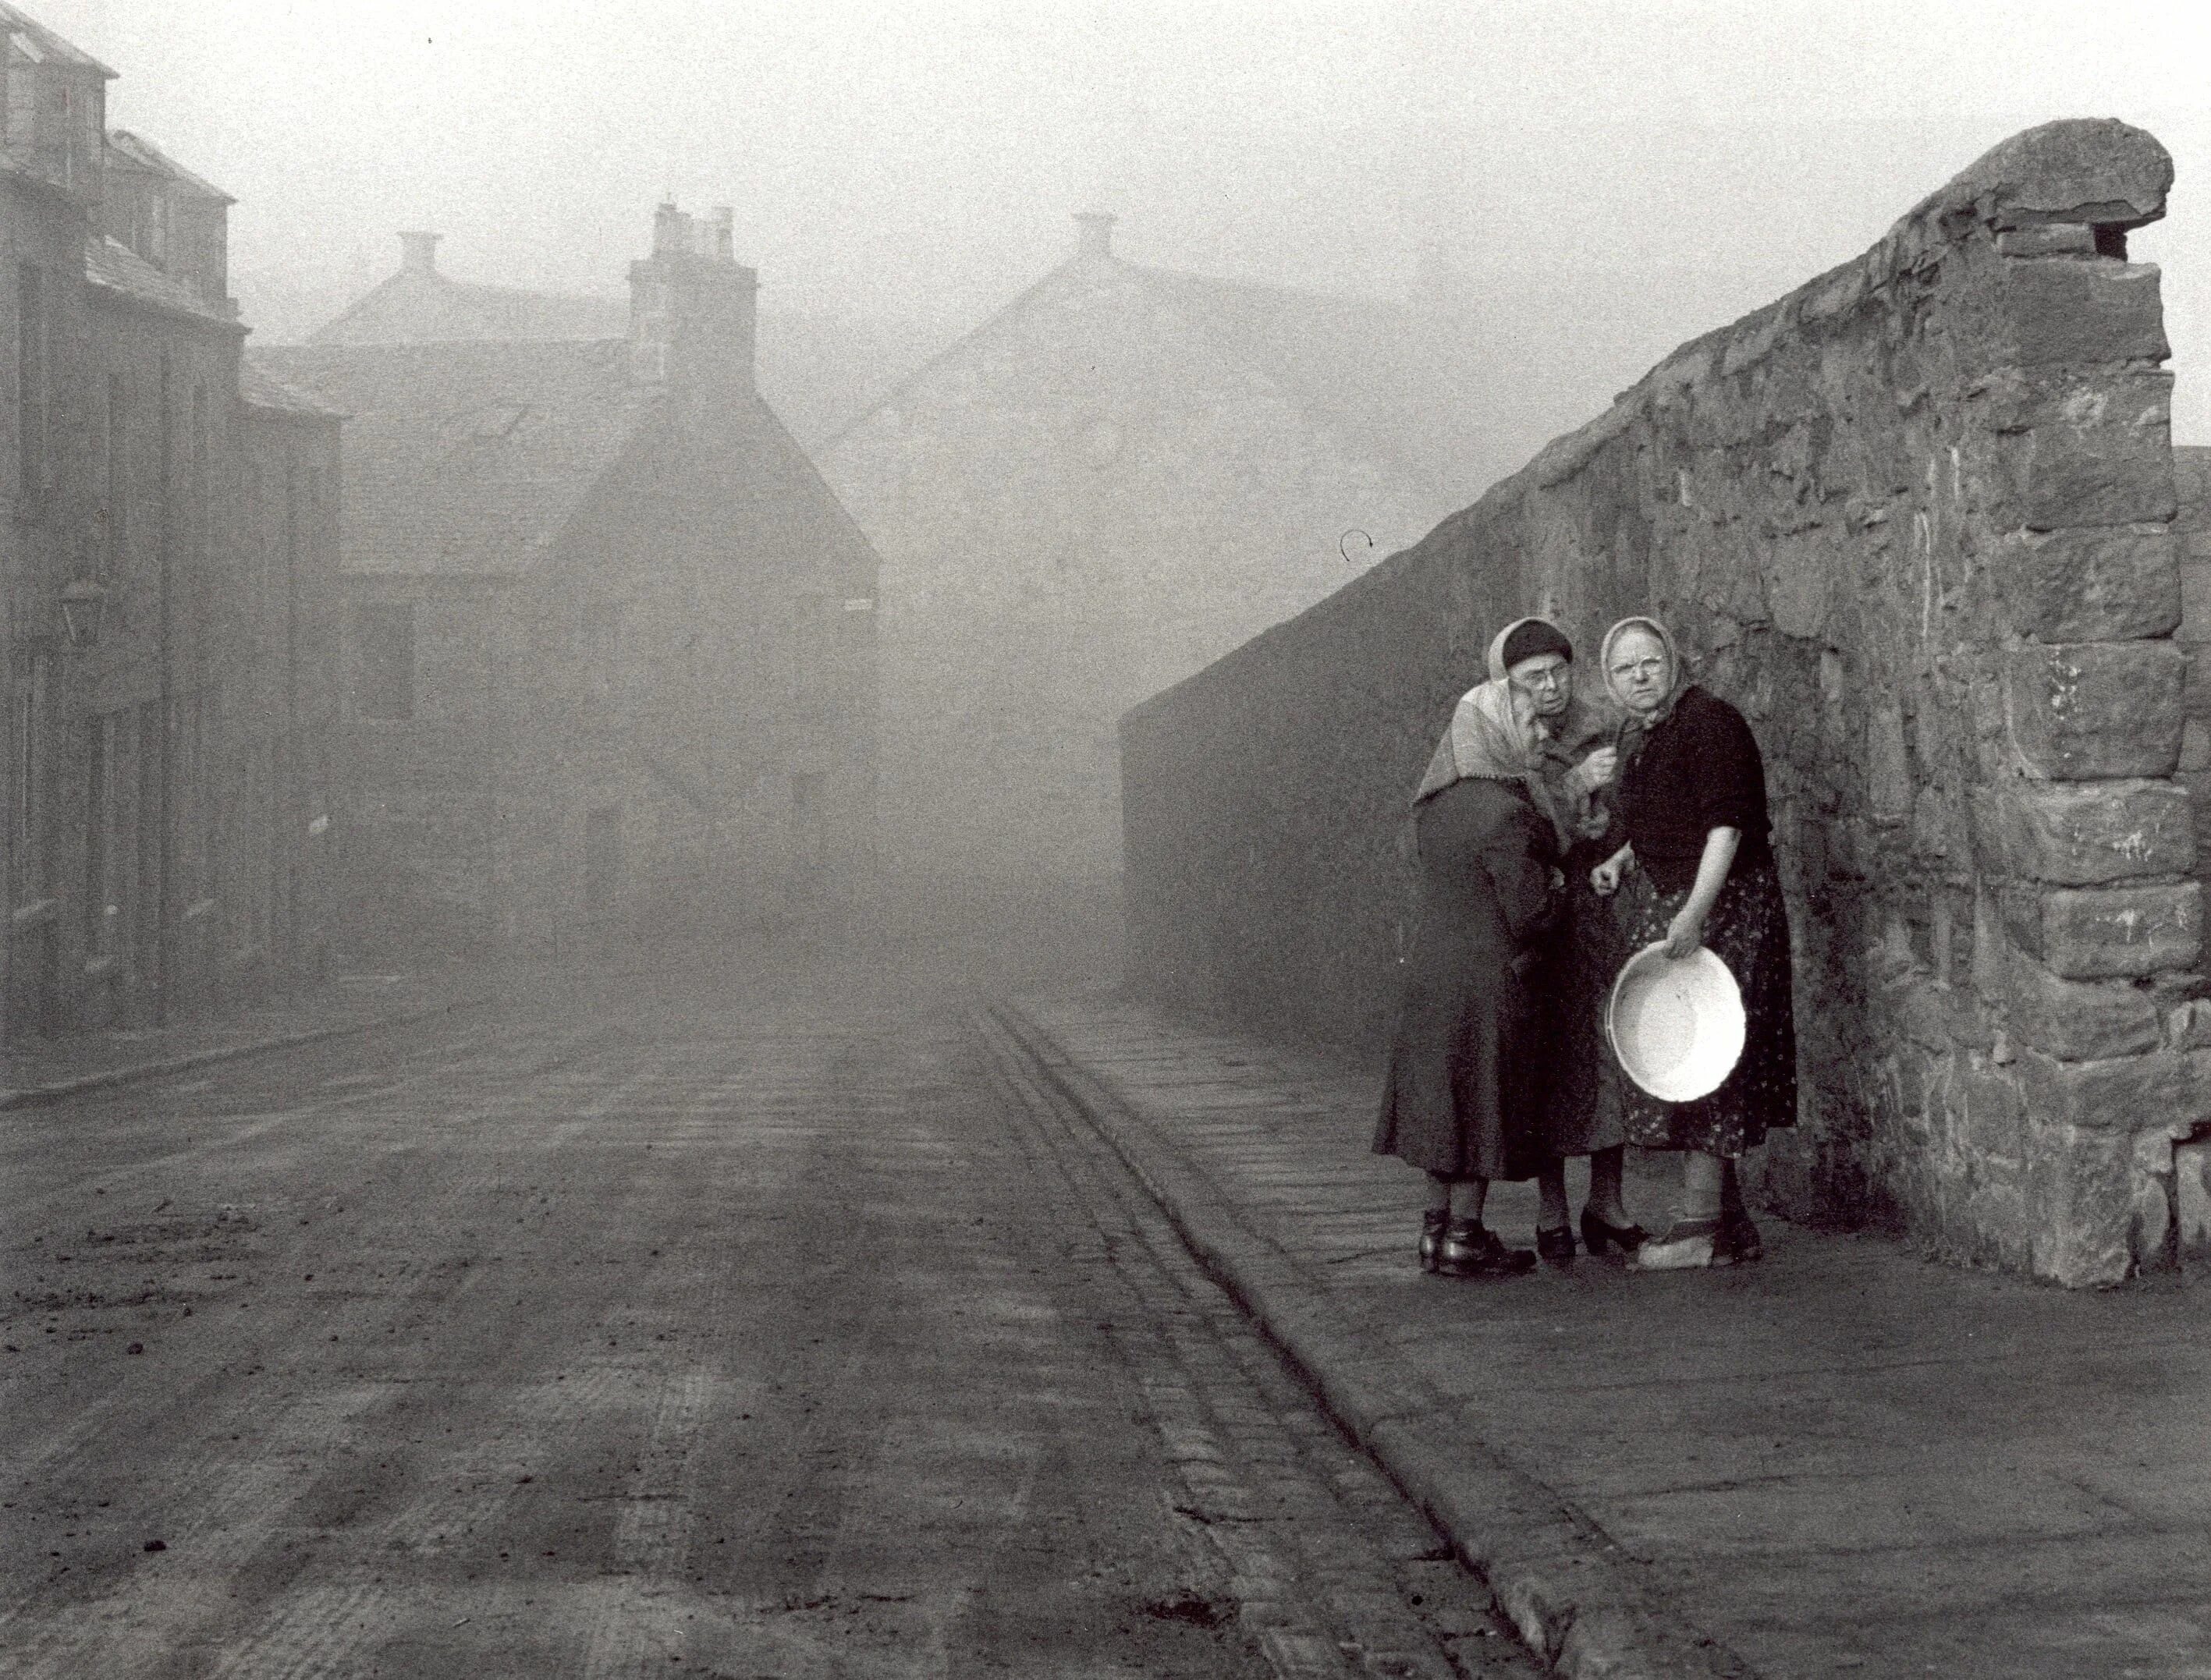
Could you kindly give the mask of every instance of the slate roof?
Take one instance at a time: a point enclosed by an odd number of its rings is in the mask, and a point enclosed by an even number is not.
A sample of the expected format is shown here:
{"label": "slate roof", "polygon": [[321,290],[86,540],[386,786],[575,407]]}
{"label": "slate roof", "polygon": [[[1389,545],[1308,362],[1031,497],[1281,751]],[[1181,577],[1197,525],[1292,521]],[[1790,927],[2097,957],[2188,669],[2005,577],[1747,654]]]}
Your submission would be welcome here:
{"label": "slate roof", "polygon": [[[1352,445],[1395,462],[1441,492],[1464,493],[1471,464],[1497,452],[1493,426],[1485,420],[1481,402],[1494,387],[1474,347],[1454,340],[1440,322],[1417,311],[1389,304],[1124,264],[1148,293],[1233,360],[1296,397],[1312,418]],[[1502,472],[1513,462],[1499,460],[1492,470]]]}
{"label": "slate roof", "polygon": [[342,420],[345,411],[319,396],[276,376],[249,356],[241,360],[239,370],[239,396],[249,408],[272,413]]}
{"label": "slate roof", "polygon": [[628,329],[629,305],[624,299],[548,293],[454,280],[439,272],[424,273],[403,269],[386,279],[309,336],[314,344],[384,344],[492,341],[601,341],[622,336]]}
{"label": "slate roof", "polygon": [[360,573],[513,576],[536,565],[592,488],[657,409],[656,395],[631,383],[625,341],[306,346],[250,349],[246,359],[257,371],[312,394],[347,414],[341,529],[343,569]]}
{"label": "slate roof", "polygon": [[166,274],[118,241],[96,233],[87,238],[84,251],[85,278],[89,284],[172,314],[185,315],[229,327],[241,333],[245,330],[228,312],[213,308],[196,291]]}
{"label": "slate roof", "polygon": [[13,6],[0,2],[0,27],[9,37],[9,46],[38,60],[69,63],[113,80],[118,73]]}
{"label": "slate roof", "polygon": [[173,160],[151,142],[130,131],[111,129],[106,136],[110,149],[142,168],[172,178],[198,196],[225,205],[234,204],[237,199]]}
{"label": "slate roof", "polygon": [[[1391,463],[1457,508],[1524,455],[1493,421],[1486,402],[1498,385],[1478,348],[1433,316],[1394,305],[1146,267],[1113,257],[1110,269],[1228,358],[1283,392],[1346,444]],[[930,360],[869,409],[893,407],[940,365],[1090,274],[1080,255],[1055,269],[973,331]],[[833,444],[866,421],[864,414],[838,432]]]}

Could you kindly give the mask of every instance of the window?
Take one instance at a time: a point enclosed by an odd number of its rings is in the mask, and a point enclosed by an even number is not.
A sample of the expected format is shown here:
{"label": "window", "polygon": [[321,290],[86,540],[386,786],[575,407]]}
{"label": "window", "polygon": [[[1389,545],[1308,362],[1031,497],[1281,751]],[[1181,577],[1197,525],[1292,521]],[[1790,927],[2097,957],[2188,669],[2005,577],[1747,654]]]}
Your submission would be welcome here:
{"label": "window", "polygon": [[355,627],[359,653],[358,714],[366,719],[408,720],[414,716],[415,650],[414,615],[412,603],[363,603],[356,609]]}
{"label": "window", "polygon": [[20,267],[18,280],[17,425],[19,444],[19,500],[31,517],[39,517],[50,485],[51,444],[49,431],[49,329],[42,272],[27,263]]}
{"label": "window", "polygon": [[105,563],[111,576],[122,577],[128,564],[129,443],[127,384],[121,373],[111,373],[108,382],[105,451],[106,480]]}

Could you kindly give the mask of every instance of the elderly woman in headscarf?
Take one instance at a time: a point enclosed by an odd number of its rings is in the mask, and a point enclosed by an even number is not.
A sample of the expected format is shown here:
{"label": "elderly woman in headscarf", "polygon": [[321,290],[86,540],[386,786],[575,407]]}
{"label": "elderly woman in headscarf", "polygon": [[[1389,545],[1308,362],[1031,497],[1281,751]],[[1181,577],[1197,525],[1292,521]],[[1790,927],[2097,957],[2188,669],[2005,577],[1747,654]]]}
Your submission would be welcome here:
{"label": "elderly woman in headscarf", "polygon": [[1621,1080],[1626,1139],[1641,1146],[1684,1153],[1682,1208],[1669,1230],[1639,1248],[1630,1264],[1645,1271],[1732,1265],[1760,1258],[1762,1244],[1742,1199],[1737,1164],[1773,1128],[1794,1124],[1796,1102],[1790,930],[1774,862],[1761,754],[1746,721],[1736,708],[1689,681],[1672,636],[1654,619],[1623,619],[1607,633],[1600,656],[1608,686],[1639,728],[1621,771],[1616,807],[1626,843],[1591,872],[1591,887],[1602,895],[1620,891],[1620,919],[1632,950],[1663,941],[1668,957],[1679,959],[1707,945],[1725,962],[1740,986],[1747,1019],[1744,1050],[1727,1079],[1708,1097],[1671,1104]]}
{"label": "elderly woman in headscarf", "polygon": [[1568,807],[1589,777],[1609,772],[1609,762],[1551,781],[1545,777],[1545,749],[1571,696],[1571,644],[1547,621],[1526,619],[1506,627],[1490,645],[1490,678],[1460,699],[1414,796],[1414,820],[1422,879],[1420,903],[1373,1145],[1427,1171],[1431,1190],[1417,1250],[1424,1269],[1465,1277],[1509,1277],[1530,1269],[1535,1254],[1509,1248],[1481,1223],[1490,1181],[1527,1179],[1540,1163],[1548,1054],[1539,944],[1560,912],[1563,876],[1557,864],[1574,831]]}

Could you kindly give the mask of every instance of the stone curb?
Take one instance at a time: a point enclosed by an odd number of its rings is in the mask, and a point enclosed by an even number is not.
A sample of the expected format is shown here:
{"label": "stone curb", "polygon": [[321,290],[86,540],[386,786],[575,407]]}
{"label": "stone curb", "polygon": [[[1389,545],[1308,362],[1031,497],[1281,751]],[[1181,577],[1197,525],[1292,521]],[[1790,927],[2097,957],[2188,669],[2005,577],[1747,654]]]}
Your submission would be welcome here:
{"label": "stone curb", "polygon": [[1333,1417],[1436,1524],[1485,1582],[1530,1650],[1569,1680],[1757,1680],[1755,1669],[1698,1629],[1594,1522],[1550,1487],[1505,1461],[1450,1420],[1452,1408],[1403,1357],[1322,1303],[1324,1287],[1273,1241],[1251,1229],[1205,1174],[1148,1121],[1069,1056],[1046,1029],[1015,1007],[998,1004],[987,1013],[1035,1066],[1043,1080],[1090,1124],[1138,1179],[1202,1266],[1281,1347]]}
{"label": "stone curb", "polygon": [[305,1045],[413,1024],[444,1014],[480,1007],[490,1000],[472,999],[417,1009],[372,1020],[315,1029],[198,1051],[170,1058],[108,1068],[38,1085],[0,1091],[0,1111],[51,1106],[87,1092],[154,1079],[203,1067]]}

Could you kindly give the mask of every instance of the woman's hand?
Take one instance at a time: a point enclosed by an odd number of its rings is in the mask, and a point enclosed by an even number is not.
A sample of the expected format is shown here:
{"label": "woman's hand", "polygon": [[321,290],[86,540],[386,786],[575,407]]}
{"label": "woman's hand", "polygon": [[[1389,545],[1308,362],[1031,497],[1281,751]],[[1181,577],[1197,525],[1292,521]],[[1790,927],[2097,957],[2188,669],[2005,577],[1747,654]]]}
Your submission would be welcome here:
{"label": "woman's hand", "polygon": [[1704,914],[1686,904],[1671,920],[1663,952],[1668,958],[1678,960],[1693,953],[1703,942],[1705,926]]}
{"label": "woman's hand", "polygon": [[1631,858],[1630,849],[1624,848],[1594,867],[1590,877],[1592,889],[1598,896],[1609,897],[1618,889]]}
{"label": "woman's hand", "polygon": [[1573,774],[1584,791],[1591,791],[1610,785],[1616,772],[1619,755],[1616,747],[1598,747],[1574,767]]}

